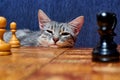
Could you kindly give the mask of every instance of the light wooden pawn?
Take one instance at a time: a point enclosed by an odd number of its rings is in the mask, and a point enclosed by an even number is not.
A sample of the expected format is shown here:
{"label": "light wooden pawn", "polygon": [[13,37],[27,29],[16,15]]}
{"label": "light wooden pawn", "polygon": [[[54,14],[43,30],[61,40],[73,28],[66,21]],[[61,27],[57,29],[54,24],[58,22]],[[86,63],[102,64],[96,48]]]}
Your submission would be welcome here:
{"label": "light wooden pawn", "polygon": [[1,16],[0,17],[0,56],[9,55],[11,54],[11,45],[7,43],[3,40],[3,36],[6,30],[6,28],[5,30],[7,22],[6,18],[5,18]]}
{"label": "light wooden pawn", "polygon": [[10,23],[10,27],[12,34],[11,38],[9,42],[10,43],[12,48],[16,48],[20,47],[20,42],[16,36],[15,31],[16,33],[16,24],[17,23],[14,22]]}

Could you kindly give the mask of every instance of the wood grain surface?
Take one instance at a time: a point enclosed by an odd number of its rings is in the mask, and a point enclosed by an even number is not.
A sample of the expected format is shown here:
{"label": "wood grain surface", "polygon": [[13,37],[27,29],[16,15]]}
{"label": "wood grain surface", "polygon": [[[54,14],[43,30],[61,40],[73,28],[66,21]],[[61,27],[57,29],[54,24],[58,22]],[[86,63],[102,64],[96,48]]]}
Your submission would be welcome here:
{"label": "wood grain surface", "polygon": [[20,48],[15,48],[11,49],[12,53],[12,55],[4,56],[0,56],[0,80],[120,80],[120,64],[119,62],[115,63],[102,63],[92,62],[91,58],[92,58],[91,54],[92,50],[92,48],[60,48],[56,49],[52,48],[31,47],[22,47]]}

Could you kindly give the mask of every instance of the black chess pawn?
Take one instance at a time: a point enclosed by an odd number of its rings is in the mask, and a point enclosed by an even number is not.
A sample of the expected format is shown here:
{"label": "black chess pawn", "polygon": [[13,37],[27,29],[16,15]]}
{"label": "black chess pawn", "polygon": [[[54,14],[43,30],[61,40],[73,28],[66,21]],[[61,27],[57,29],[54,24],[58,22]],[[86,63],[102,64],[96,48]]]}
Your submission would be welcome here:
{"label": "black chess pawn", "polygon": [[115,26],[116,28],[117,20],[116,15],[113,13],[106,12],[102,12],[102,13],[97,14],[97,21],[99,28],[98,32],[100,36],[100,40],[96,47],[93,49],[92,55],[92,59],[93,61],[108,62],[114,62],[119,61],[119,52],[117,50],[117,45],[114,41],[114,37],[116,34],[114,32]]}

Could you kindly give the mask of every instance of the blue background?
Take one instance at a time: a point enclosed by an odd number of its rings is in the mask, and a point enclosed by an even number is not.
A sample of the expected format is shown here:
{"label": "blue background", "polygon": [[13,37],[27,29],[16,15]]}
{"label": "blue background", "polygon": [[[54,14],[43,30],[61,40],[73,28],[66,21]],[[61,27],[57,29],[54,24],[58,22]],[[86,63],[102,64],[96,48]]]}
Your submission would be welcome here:
{"label": "blue background", "polygon": [[17,22],[17,27],[18,29],[22,29],[27,28],[33,30],[33,31],[38,30],[39,30],[38,23],[37,12],[38,14],[38,9],[42,9],[51,19],[60,22],[68,22],[77,17],[81,15],[85,16],[85,22],[80,33],[79,33],[77,41],[75,46],[78,47],[94,47],[98,41],[99,40],[99,36],[97,32],[98,27],[97,25],[96,18],[96,14],[103,11],[112,12],[116,13],[118,21],[118,23],[116,27],[115,31],[117,34],[117,36],[115,38],[115,42],[118,44],[120,44],[120,0],[0,0],[0,16],[3,16],[7,18],[7,29],[9,29],[9,26],[10,22],[14,21]]}

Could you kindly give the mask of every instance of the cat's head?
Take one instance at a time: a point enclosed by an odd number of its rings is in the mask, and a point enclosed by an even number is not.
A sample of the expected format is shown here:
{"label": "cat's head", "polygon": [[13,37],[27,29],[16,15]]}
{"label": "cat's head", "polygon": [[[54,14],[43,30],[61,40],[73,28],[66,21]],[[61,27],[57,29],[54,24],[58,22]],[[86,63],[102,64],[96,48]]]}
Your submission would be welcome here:
{"label": "cat's head", "polygon": [[41,32],[41,34],[39,38],[38,39],[38,45],[44,46],[47,47],[73,47],[77,36],[80,31],[82,26],[84,22],[84,16],[80,16],[68,23],[61,23],[54,21],[53,21],[41,10],[39,10],[38,13],[38,17],[39,25]]}

